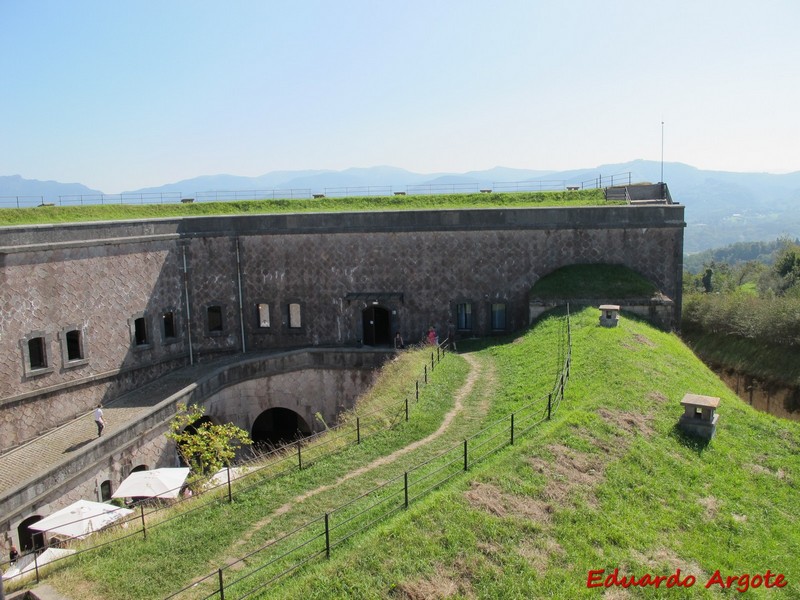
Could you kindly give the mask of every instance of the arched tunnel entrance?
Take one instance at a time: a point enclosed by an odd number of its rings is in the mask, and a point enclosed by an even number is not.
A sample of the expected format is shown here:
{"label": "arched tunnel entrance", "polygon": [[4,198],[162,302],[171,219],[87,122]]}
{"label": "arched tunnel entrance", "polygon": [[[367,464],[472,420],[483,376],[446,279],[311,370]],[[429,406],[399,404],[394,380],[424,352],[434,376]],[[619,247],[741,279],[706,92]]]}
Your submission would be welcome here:
{"label": "arched tunnel entrance", "polygon": [[258,416],[253,424],[251,436],[254,446],[258,450],[268,450],[278,446],[286,444],[308,436],[312,433],[311,428],[299,414],[289,409],[277,407],[266,410]]}
{"label": "arched tunnel entrance", "polygon": [[42,516],[34,515],[23,520],[18,527],[19,545],[19,550],[23,553],[39,549],[45,547],[44,533],[39,531],[30,530],[29,526],[41,520]]}

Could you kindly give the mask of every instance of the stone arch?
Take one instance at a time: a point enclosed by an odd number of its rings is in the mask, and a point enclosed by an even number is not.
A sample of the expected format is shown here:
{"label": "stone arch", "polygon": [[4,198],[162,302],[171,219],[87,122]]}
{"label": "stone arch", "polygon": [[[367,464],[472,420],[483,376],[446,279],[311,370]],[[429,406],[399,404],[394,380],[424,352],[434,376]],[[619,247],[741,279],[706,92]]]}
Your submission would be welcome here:
{"label": "stone arch", "polygon": [[41,515],[33,515],[23,520],[18,526],[19,548],[21,553],[27,552],[45,547],[44,532],[30,530],[29,526],[43,519]]}
{"label": "stone arch", "polygon": [[274,407],[261,412],[254,422],[251,433],[251,437],[257,450],[262,450],[286,444],[301,438],[311,435],[312,431],[310,426],[301,415],[291,409],[280,407]]}
{"label": "stone arch", "polygon": [[387,346],[392,343],[391,318],[391,312],[386,308],[379,305],[370,305],[362,310],[362,322],[363,344],[370,346]]}

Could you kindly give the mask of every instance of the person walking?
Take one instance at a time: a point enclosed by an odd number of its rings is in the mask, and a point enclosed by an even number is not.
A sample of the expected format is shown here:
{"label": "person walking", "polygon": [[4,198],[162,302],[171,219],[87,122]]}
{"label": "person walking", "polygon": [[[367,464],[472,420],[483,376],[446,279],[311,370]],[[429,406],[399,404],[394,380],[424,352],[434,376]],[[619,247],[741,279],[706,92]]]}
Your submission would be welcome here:
{"label": "person walking", "polygon": [[94,419],[96,423],[98,432],[98,437],[102,436],[102,433],[105,426],[103,415],[102,404],[98,404],[98,405],[94,412]]}

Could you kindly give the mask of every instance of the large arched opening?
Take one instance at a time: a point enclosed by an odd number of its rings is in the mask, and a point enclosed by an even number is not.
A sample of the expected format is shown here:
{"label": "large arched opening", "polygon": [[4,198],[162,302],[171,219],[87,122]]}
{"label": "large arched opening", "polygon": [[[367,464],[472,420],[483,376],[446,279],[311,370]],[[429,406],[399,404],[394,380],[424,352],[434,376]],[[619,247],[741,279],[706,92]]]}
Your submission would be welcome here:
{"label": "large arched opening", "polygon": [[21,553],[25,553],[45,547],[44,533],[39,531],[30,530],[29,526],[43,519],[40,515],[34,515],[23,520],[18,527],[19,547]]}
{"label": "large arched opening", "polygon": [[255,449],[259,451],[267,451],[308,436],[312,433],[310,426],[299,414],[289,409],[279,407],[275,407],[262,412],[256,419],[253,424],[251,436]]}
{"label": "large arched opening", "polygon": [[370,346],[386,346],[390,345],[392,341],[390,312],[385,308],[378,306],[369,306],[362,311],[363,344]]}

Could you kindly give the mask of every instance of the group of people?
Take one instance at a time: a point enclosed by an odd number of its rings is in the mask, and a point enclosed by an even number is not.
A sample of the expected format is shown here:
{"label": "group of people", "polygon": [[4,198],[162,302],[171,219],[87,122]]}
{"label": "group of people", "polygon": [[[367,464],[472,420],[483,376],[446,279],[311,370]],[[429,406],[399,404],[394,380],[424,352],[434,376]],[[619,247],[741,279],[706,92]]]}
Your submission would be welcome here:
{"label": "group of people", "polygon": [[[426,332],[423,332],[422,341],[423,344],[434,345],[439,345],[439,335],[435,327],[431,326]],[[405,349],[405,343],[400,331],[397,330],[394,339],[394,345],[395,349]],[[454,336],[452,327],[448,327],[448,339],[452,348],[455,349]]]}

